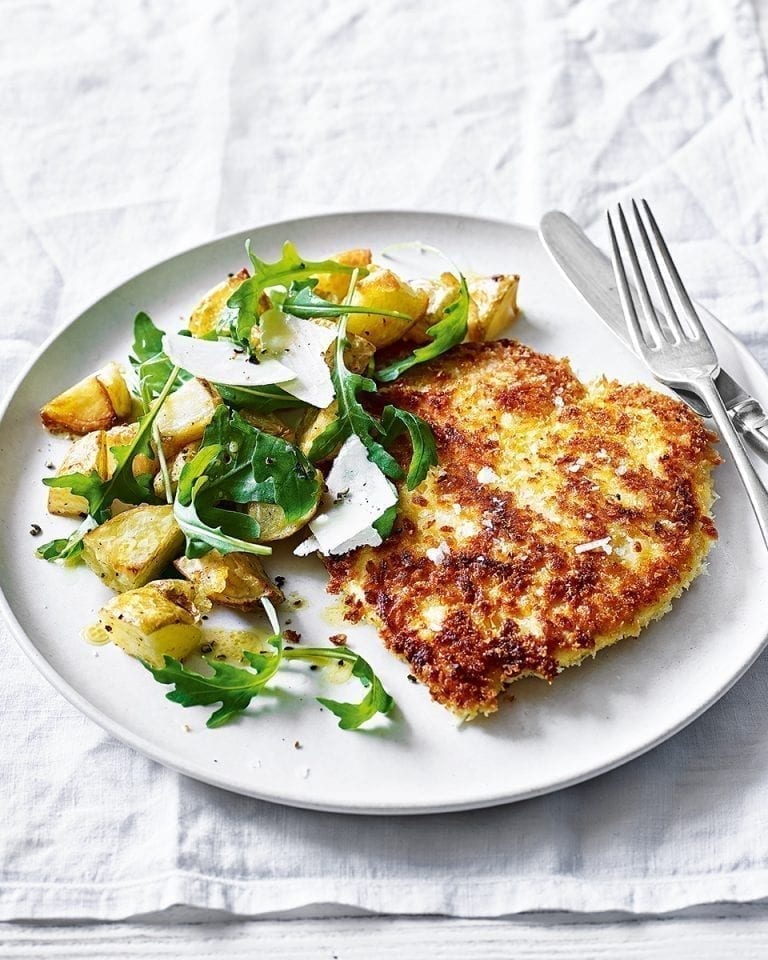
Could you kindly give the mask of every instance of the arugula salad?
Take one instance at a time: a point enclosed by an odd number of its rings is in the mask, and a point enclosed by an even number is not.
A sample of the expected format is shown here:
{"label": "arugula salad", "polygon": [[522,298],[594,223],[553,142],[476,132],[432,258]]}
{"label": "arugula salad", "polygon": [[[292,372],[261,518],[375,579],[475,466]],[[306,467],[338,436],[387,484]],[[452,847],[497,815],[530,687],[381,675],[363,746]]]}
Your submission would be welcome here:
{"label": "arugula salad", "polygon": [[[174,687],[166,696],[183,706],[220,704],[207,723],[217,727],[244,711],[285,663],[345,664],[366,690],[359,704],[317,698],[349,730],[391,710],[393,702],[366,661],[346,646],[310,647],[291,645],[288,631],[281,630],[276,609],[284,600],[279,574],[272,580],[261,565],[275,542],[295,536],[295,555],[342,555],[363,545],[378,546],[391,532],[397,516],[398,483],[414,490],[439,462],[430,426],[414,414],[388,404],[376,417],[365,406],[364,397],[411,368],[440,355],[465,339],[489,339],[514,307],[517,277],[466,278],[457,270],[409,282],[373,261],[370,250],[354,249],[320,261],[307,260],[287,241],[278,261],[263,261],[245,244],[250,266],[231,275],[204,296],[181,331],[162,331],[145,312],[135,316],[132,354],[124,366],[113,361],[45,404],[40,417],[48,430],[75,436],[55,476],[46,478],[49,512],[81,521],[68,537],[47,542],[36,551],[41,559],[66,565],[85,562],[116,595],[101,610],[90,637],[113,642],[142,662],[158,682]],[[266,613],[272,633],[265,647],[255,632],[240,643],[234,656],[212,656],[202,623],[213,605]],[[407,436],[411,458],[403,465],[392,453],[394,442]],[[202,654],[204,672],[196,672],[184,659]]]}

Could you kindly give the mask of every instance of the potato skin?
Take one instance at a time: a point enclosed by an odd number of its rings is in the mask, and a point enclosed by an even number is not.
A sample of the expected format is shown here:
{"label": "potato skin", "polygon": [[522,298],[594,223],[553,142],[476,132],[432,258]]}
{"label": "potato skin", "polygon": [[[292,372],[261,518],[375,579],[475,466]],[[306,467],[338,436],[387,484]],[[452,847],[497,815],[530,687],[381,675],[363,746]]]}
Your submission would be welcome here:
{"label": "potato skin", "polygon": [[215,549],[199,558],[181,557],[174,562],[175,567],[194,584],[197,590],[213,602],[244,611],[252,611],[261,608],[261,598],[266,597],[278,606],[285,599],[282,591],[270,580],[258,558],[250,554],[237,552],[223,555]]}
{"label": "potato skin", "polygon": [[[104,430],[96,430],[75,440],[69,448],[57,471],[57,477],[79,472],[87,475],[95,470],[102,480],[107,479],[107,456]],[[68,489],[52,487],[48,492],[48,512],[57,516],[84,517],[88,514],[88,501],[83,497],[75,495]]]}
{"label": "potato skin", "polygon": [[[320,410],[314,409],[308,409],[302,416],[297,426],[295,442],[304,455],[308,456],[313,443],[332,422],[338,418],[338,404],[335,399],[329,406]],[[333,459],[340,445],[332,452],[332,456],[326,459]]]}
{"label": "potato skin", "polygon": [[357,282],[352,300],[352,304],[402,313],[409,319],[404,320],[383,315],[353,314],[348,315],[347,328],[349,332],[364,337],[377,348],[388,346],[403,336],[410,327],[424,316],[428,303],[428,296],[422,291],[416,290],[388,269],[376,268]]}
{"label": "potato skin", "polygon": [[273,413],[265,413],[257,412],[244,408],[239,411],[240,416],[253,426],[265,433],[293,442],[294,430]]}
{"label": "potato skin", "polygon": [[156,667],[163,667],[165,655],[179,659],[189,654],[199,646],[201,638],[200,622],[202,613],[210,608],[210,603],[198,595],[193,584],[177,580],[159,580],[115,596],[100,610],[97,625],[90,635],[111,640],[127,653]]}
{"label": "potato skin", "polygon": [[[111,478],[117,466],[117,462],[112,451],[112,447],[129,446],[135,441],[139,428],[139,423],[129,423],[116,426],[107,431],[105,437],[107,468],[106,478]],[[134,476],[145,474],[154,475],[159,468],[159,462],[156,457],[151,459],[143,454],[139,454],[134,459],[132,467]]]}
{"label": "potato skin", "polygon": [[193,336],[200,337],[205,335],[216,329],[219,320],[226,307],[227,301],[249,276],[248,270],[244,268],[237,273],[226,279],[208,291],[191,313],[188,328]]}
{"label": "potato skin", "polygon": [[[516,297],[519,280],[517,275],[500,275],[468,278],[467,283],[470,299],[467,335],[468,340],[477,342],[495,339],[503,329],[518,313]],[[446,307],[454,301],[459,292],[459,282],[455,275],[445,271],[438,280],[426,279],[412,282],[414,287],[427,293],[429,300],[425,315],[406,332],[405,339],[420,344],[428,343],[431,339],[426,332],[428,328],[442,319]]]}
{"label": "potato skin", "polygon": [[290,523],[286,522],[283,509],[279,505],[268,503],[250,503],[247,507],[247,513],[260,524],[261,530],[259,537],[259,542],[269,542],[288,538],[299,530],[312,519],[317,511],[321,498],[323,483],[322,475],[318,469],[316,473],[318,481],[318,491],[316,500],[312,507],[303,516]]}
{"label": "potato skin", "polygon": [[[185,465],[192,460],[199,450],[200,442],[194,442],[187,445],[180,450],[167,462],[171,491],[175,493],[181,473]],[[154,477],[153,486],[154,493],[159,497],[164,499],[166,494],[164,481],[161,470],[158,470]]]}
{"label": "potato skin", "polygon": [[160,574],[165,567],[182,552],[185,537],[174,519],[172,504],[155,505],[143,504],[121,512],[85,535],[83,539],[83,559],[107,586],[121,593],[142,586]]}
{"label": "potato skin", "polygon": [[94,375],[106,391],[108,395],[115,414],[121,420],[130,417],[133,409],[133,400],[122,372],[115,362],[111,361]]}
{"label": "potato skin", "polygon": [[509,322],[516,317],[518,311],[516,299],[519,280],[518,275],[493,275],[495,276],[470,278],[467,282],[471,300],[468,327],[467,339],[476,342],[494,340]]}
{"label": "potato skin", "polygon": [[[318,296],[335,303],[341,303],[346,296],[350,283],[350,274],[344,273],[320,274],[314,291]],[[344,265],[355,267],[367,267],[371,264],[372,256],[370,249],[362,248],[356,248],[344,251],[329,258]]]}
{"label": "potato skin", "polygon": [[222,402],[219,395],[209,383],[200,379],[192,379],[183,384],[180,388],[167,397],[157,416],[156,422],[166,456],[170,458],[182,448],[193,442],[201,440],[205,429],[212,418],[217,406]]}
{"label": "potato skin", "polygon": [[460,290],[460,284],[458,278],[450,272],[445,272],[437,279],[422,279],[412,282],[413,287],[427,294],[428,300],[427,308],[423,317],[414,324],[404,335],[404,339],[420,344],[428,343],[431,338],[426,334],[427,329],[438,322],[442,318],[445,308],[456,299]]}
{"label": "potato skin", "polygon": [[132,404],[126,383],[117,364],[110,362],[102,369],[80,381],[44,405],[40,412],[42,423],[52,432],[66,432],[83,435],[96,430],[109,428],[131,414]]}

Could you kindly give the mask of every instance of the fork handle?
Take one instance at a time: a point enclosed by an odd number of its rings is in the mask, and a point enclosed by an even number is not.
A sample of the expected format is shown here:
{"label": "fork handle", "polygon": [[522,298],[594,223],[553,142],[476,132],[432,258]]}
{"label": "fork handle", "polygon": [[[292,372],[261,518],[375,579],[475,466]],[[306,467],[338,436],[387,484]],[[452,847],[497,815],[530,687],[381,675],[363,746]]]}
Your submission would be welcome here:
{"label": "fork handle", "polygon": [[723,440],[726,444],[746,491],[766,545],[768,547],[768,492],[754,468],[738,435],[720,395],[711,377],[702,377],[691,384],[708,406],[713,420]]}

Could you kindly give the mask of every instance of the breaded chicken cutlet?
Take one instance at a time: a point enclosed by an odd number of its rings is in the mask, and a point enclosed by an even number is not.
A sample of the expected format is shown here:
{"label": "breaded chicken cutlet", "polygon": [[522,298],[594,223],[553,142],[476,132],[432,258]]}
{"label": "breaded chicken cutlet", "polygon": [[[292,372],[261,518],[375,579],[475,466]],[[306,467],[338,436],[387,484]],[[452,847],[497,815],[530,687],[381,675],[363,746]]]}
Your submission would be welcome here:
{"label": "breaded chicken cutlet", "polygon": [[344,594],[348,620],[368,619],[378,628],[387,647],[403,659],[436,700],[465,719],[495,711],[500,694],[510,682],[532,674],[550,681],[561,671],[660,618],[700,571],[716,533],[710,513],[713,498],[712,469],[720,460],[712,445],[716,438],[684,403],[640,385],[625,385],[603,379],[585,385],[575,377],[567,360],[543,355],[513,340],[466,344],[408,373],[370,398],[370,404],[393,403],[426,419],[435,433],[441,463],[414,492],[399,486],[399,517],[391,536],[379,547],[363,547],[346,556],[326,558],[331,592]]}

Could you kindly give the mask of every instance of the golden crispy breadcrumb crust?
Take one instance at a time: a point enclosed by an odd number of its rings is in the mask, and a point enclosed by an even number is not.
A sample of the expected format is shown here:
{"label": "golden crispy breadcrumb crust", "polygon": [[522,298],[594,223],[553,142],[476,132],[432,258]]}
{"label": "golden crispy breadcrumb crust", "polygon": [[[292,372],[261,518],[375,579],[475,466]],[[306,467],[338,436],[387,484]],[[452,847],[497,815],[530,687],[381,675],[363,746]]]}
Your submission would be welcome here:
{"label": "golden crispy breadcrumb crust", "polygon": [[[698,573],[716,533],[709,511],[713,500],[712,468],[720,459],[711,445],[716,438],[683,403],[638,384],[628,386],[603,379],[584,385],[574,376],[568,361],[537,353],[516,341],[505,340],[488,343],[466,343],[384,387],[368,401],[374,409],[391,402],[428,420],[437,438],[440,464],[414,492],[400,485],[399,519],[391,536],[378,548],[364,547],[344,557],[326,559],[332,593],[344,593],[347,619],[367,618],[377,626],[387,647],[407,661],[413,674],[429,688],[433,698],[465,718],[496,710],[498,695],[508,683],[528,674],[551,680],[562,670],[662,616]],[[409,451],[404,441],[398,454],[405,465]]]}

